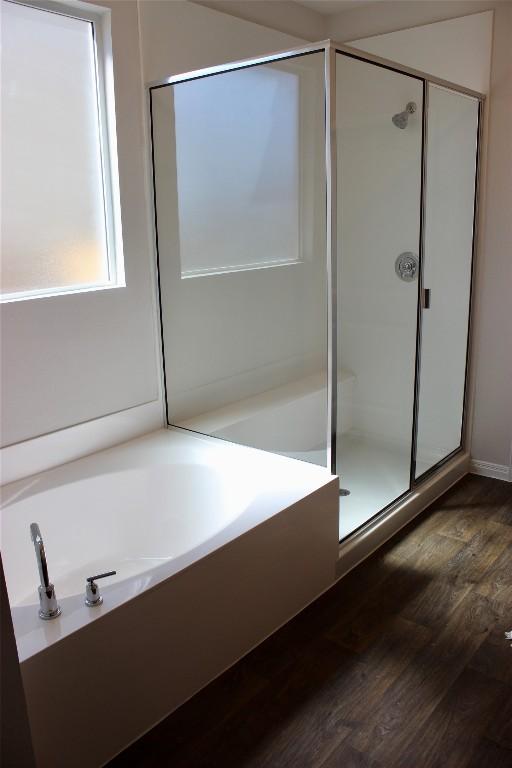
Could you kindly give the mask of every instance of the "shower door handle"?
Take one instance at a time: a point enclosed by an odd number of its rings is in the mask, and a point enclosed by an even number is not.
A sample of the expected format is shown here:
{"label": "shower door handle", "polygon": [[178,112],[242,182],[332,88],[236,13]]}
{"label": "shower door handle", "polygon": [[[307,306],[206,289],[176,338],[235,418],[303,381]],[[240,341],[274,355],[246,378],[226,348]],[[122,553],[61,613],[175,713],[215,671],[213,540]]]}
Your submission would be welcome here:
{"label": "shower door handle", "polygon": [[423,309],[430,309],[431,299],[431,289],[427,288],[423,288],[423,299],[422,303]]}

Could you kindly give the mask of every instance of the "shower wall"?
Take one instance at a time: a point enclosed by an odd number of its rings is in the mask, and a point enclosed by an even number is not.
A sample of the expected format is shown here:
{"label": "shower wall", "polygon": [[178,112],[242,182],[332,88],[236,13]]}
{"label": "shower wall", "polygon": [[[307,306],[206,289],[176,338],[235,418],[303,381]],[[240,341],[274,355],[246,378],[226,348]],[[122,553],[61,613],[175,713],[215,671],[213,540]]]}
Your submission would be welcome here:
{"label": "shower wall", "polygon": [[[336,54],[337,143],[338,313],[338,359],[341,367],[353,374],[350,430],[342,430],[338,419],[336,464],[342,487],[350,493],[340,499],[340,539],[347,535],[408,490],[410,481],[414,409],[418,295],[418,280],[404,281],[395,273],[396,258],[407,252],[419,257],[422,169],[423,82],[419,79],[342,54]],[[416,111],[408,116],[406,127],[400,128],[392,122],[393,116],[404,111],[409,102],[416,104]],[[338,381],[338,400],[343,399],[344,383]]]}
{"label": "shower wall", "polygon": [[[395,274],[395,260],[400,253],[411,250],[418,257],[419,244],[421,184],[422,84],[419,80],[345,56],[337,55],[338,212],[338,354],[341,366],[355,374],[352,413],[352,429],[360,433],[393,440],[410,449],[412,426],[416,332],[417,282],[405,283]],[[392,115],[403,110],[409,101],[417,102],[417,110],[403,131],[392,124]]]}

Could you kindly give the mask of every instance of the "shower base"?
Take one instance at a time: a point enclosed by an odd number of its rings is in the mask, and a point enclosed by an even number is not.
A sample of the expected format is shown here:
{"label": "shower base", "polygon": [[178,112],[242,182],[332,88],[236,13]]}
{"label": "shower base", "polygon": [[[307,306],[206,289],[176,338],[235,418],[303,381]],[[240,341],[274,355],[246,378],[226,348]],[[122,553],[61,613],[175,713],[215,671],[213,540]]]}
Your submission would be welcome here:
{"label": "shower base", "polygon": [[[339,534],[340,540],[348,536],[407,490],[409,486],[410,448],[391,441],[386,441],[381,437],[362,436],[356,433],[348,432],[340,435],[338,445],[338,458],[340,470],[340,487],[348,490],[351,494],[340,497],[340,515]],[[322,465],[326,464],[326,448],[319,447],[308,451],[286,453],[290,457]],[[423,468],[419,463],[418,468],[419,473],[428,468],[427,463]]]}

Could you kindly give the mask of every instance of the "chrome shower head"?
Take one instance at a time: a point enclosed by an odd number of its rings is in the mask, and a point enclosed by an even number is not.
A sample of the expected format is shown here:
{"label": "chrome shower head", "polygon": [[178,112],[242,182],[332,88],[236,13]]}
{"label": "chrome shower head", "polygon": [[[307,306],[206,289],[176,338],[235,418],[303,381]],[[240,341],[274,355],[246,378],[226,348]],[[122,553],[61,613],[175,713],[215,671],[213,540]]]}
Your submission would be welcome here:
{"label": "chrome shower head", "polygon": [[414,114],[417,110],[417,106],[415,102],[408,102],[404,111],[396,114],[392,117],[392,121],[394,125],[401,129],[405,129],[408,125],[409,115]]}

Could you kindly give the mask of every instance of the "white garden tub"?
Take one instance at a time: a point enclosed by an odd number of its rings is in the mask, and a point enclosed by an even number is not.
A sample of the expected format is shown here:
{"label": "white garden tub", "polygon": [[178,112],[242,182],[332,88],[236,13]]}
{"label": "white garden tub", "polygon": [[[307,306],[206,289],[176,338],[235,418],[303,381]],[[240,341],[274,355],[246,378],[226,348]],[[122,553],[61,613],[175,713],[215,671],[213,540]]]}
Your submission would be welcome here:
{"label": "white garden tub", "polygon": [[[322,468],[180,430],[162,430],[2,488],[2,555],[38,765],[72,768],[100,766],[254,646],[334,582],[337,555],[338,483]],[[38,619],[38,573],[28,525],[38,522],[45,542],[49,570],[63,614],[49,622]],[[111,569],[118,574],[100,583],[105,602],[91,609],[84,605],[85,578]],[[110,713],[129,697],[129,710],[112,725]],[[97,727],[94,741],[88,738],[87,719],[93,710]],[[59,734],[59,749],[54,751],[56,729]]]}

